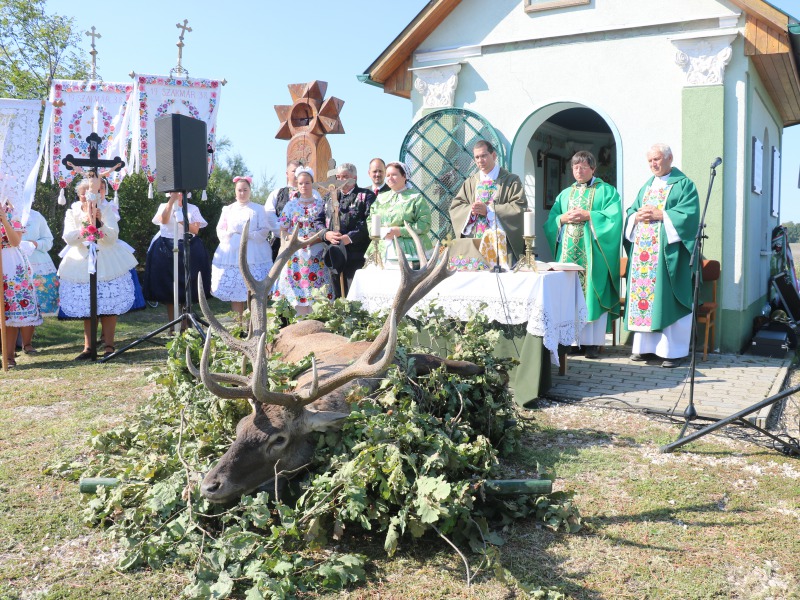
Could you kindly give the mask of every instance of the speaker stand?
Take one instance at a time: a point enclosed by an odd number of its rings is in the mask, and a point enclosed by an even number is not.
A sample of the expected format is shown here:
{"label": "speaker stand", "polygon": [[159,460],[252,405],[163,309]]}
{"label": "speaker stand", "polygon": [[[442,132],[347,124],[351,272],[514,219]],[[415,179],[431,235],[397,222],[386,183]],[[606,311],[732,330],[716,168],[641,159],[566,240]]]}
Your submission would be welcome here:
{"label": "speaker stand", "polygon": [[179,323],[187,321],[197,330],[204,341],[206,336],[203,326],[208,327],[207,323],[194,314],[192,308],[191,273],[190,267],[191,259],[190,240],[187,191],[181,189],[182,199],[182,211],[184,227],[183,237],[184,255],[183,259],[185,283],[185,304],[181,307],[184,311],[170,322],[155,330],[150,332],[131,343],[114,352],[100,359],[99,362],[103,363],[112,360],[132,348],[154,337],[165,330],[170,328]]}

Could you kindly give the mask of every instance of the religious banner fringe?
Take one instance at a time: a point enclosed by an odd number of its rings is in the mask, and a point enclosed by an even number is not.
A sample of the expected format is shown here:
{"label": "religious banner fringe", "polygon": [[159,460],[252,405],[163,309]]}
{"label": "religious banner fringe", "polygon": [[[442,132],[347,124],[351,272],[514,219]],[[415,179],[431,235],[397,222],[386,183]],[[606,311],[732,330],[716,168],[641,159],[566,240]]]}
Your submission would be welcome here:
{"label": "religious banner fringe", "polygon": [[[221,82],[217,80],[173,77],[136,74],[135,79],[134,101],[129,105],[131,128],[131,145],[130,168],[132,172],[144,171],[149,182],[148,197],[152,198],[153,188],[157,170],[155,151],[155,120],[159,117],[171,114],[179,114],[204,121],[207,127],[207,143],[210,150],[216,148],[216,125],[221,89]],[[213,171],[213,152],[209,151],[207,160],[208,174]]]}
{"label": "religious banner fringe", "polygon": [[39,100],[0,99],[0,202],[9,200],[14,208],[14,216],[25,225],[34,198],[37,157],[37,145],[40,131],[39,118],[43,103]]}
{"label": "religious banner fringe", "polygon": [[[46,181],[48,171],[60,188],[58,204],[67,204],[64,191],[74,177],[72,171],[61,163],[62,159],[70,154],[80,158],[88,155],[86,136],[95,131],[102,139],[98,155],[99,159],[112,159],[118,156],[127,163],[126,153],[129,131],[126,116],[128,103],[134,88],[133,83],[115,83],[99,81],[67,80],[54,80],[51,86],[49,101],[53,106],[52,117],[44,122],[48,128],[43,135],[47,145],[41,148],[45,161],[41,182]],[[124,168],[109,175],[109,182],[115,193],[115,203],[120,183],[130,169]]]}

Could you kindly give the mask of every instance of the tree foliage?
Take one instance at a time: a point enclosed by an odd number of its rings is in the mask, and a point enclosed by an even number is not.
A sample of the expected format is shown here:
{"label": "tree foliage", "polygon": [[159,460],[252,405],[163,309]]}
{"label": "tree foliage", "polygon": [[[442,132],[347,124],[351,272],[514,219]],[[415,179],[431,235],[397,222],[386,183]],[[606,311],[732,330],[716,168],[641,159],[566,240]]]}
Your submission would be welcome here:
{"label": "tree foliage", "polygon": [[81,34],[76,30],[73,17],[46,13],[46,0],[0,0],[0,96],[15,98],[44,98],[48,95],[51,81],[55,78],[82,79],[87,76],[87,64],[79,55],[78,47]]}
{"label": "tree foliage", "polygon": [[796,243],[800,242],[800,223],[795,223],[791,221],[782,224],[787,230],[787,235],[789,243]]}

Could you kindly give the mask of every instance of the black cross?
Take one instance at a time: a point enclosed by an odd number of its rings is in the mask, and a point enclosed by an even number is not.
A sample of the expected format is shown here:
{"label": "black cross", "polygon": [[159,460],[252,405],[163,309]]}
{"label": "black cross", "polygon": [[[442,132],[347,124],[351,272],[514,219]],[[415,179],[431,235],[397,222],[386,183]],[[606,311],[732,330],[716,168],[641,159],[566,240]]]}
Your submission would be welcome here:
{"label": "black cross", "polygon": [[70,163],[75,166],[88,167],[97,174],[98,167],[117,167],[113,170],[119,171],[125,164],[119,156],[110,159],[99,159],[98,156],[99,149],[102,139],[95,131],[85,138],[89,148],[89,158],[74,158],[70,153],[62,160],[62,164],[70,168]]}
{"label": "black cross", "polygon": [[[116,167],[117,172],[124,166],[124,162],[118,156],[111,160],[98,158],[99,149],[102,139],[95,131],[85,138],[89,149],[89,158],[74,158],[70,153],[62,160],[62,164],[71,169],[71,165],[83,167],[87,167],[99,176],[98,167]],[[97,303],[97,273],[92,273],[89,278],[90,282],[90,353],[92,361],[97,359],[97,330],[98,326]]]}

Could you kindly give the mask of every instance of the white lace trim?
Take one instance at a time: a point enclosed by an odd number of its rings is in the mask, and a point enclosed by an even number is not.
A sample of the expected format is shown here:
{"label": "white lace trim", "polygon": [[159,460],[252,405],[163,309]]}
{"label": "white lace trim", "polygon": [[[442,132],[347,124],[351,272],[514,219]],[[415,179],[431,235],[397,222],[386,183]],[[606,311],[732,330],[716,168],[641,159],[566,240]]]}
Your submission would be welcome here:
{"label": "white lace trim", "polygon": [[[129,272],[124,275],[109,281],[98,281],[97,288],[98,315],[120,315],[129,311],[133,306],[135,299],[134,283]],[[69,317],[78,318],[87,318],[91,317],[89,296],[90,288],[88,283],[76,283],[62,279],[60,283],[59,302],[62,312]]]}
{"label": "white lace trim", "polygon": [[[243,302],[247,302],[247,289],[241,272],[238,267],[220,268],[212,264],[211,289],[211,294],[222,301]],[[259,265],[248,265],[255,279],[260,281],[265,279],[270,269],[271,264],[263,263]]]}

